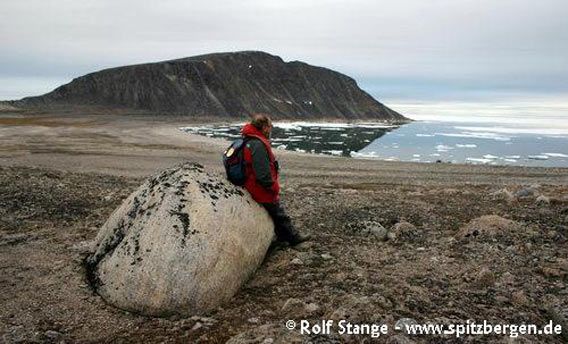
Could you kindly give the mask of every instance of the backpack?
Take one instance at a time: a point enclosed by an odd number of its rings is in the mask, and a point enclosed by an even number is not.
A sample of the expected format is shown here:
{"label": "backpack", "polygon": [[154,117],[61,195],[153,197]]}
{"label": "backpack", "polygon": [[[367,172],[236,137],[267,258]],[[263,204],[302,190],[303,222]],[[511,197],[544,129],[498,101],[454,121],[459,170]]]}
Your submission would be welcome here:
{"label": "backpack", "polygon": [[236,140],[227,148],[223,154],[223,163],[226,171],[227,179],[235,185],[239,186],[243,186],[246,180],[245,163],[243,150],[248,140],[248,138],[240,139]]}

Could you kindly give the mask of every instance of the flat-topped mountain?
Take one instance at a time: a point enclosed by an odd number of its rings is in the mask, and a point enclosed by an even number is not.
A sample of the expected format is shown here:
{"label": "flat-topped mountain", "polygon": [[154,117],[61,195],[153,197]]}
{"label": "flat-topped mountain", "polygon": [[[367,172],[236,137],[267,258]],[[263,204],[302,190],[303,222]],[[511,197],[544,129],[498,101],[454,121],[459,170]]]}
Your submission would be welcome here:
{"label": "flat-topped mountain", "polygon": [[356,119],[370,119],[401,122],[407,119],[379,102],[358,87],[355,80],[345,75],[326,68],[313,66],[299,61],[285,62],[280,57],[257,51],[210,54],[159,62],[111,68],[81,76],[45,95],[26,98],[8,103],[18,107],[45,107],[74,105],[99,106],[113,108],[128,108],[166,114],[174,114],[198,116],[240,117],[257,112],[267,113],[276,118],[304,119],[327,118]]}

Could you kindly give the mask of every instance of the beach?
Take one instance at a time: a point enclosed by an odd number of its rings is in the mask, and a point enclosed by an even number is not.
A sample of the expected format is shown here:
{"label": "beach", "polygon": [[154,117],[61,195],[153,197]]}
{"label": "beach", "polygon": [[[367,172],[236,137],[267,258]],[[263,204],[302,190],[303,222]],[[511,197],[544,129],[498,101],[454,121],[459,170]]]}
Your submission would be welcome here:
{"label": "beach", "polygon": [[[298,227],[313,234],[313,240],[297,247],[272,250],[259,270],[231,302],[211,312],[188,318],[149,318],[122,311],[105,304],[86,284],[81,261],[90,242],[113,210],[151,174],[184,161],[194,161],[219,174],[223,172],[221,156],[229,141],[184,133],[178,128],[221,121],[216,119],[120,114],[39,113],[6,111],[0,114],[0,269],[0,337],[9,342],[110,342],[223,343],[240,333],[267,334],[283,343],[294,342],[283,323],[289,319],[335,319],[347,314],[355,321],[382,322],[393,325],[400,319],[412,319],[418,322],[463,323],[468,319],[513,324],[527,323],[546,324],[550,319],[565,326],[568,313],[568,169],[531,167],[399,162],[329,156],[277,150],[282,172],[283,202]],[[487,221],[512,221],[510,226],[495,225],[499,232],[478,240],[459,236],[470,221],[486,215],[498,216]],[[379,238],[362,229],[369,222],[379,222],[388,232],[400,230],[397,238]],[[314,336],[311,340],[322,342],[359,342],[367,337]],[[565,336],[527,336],[534,343],[563,343]],[[443,336],[413,336],[410,340],[417,343],[438,343]],[[486,343],[488,336],[470,336],[469,343]],[[493,336],[491,341],[508,343],[508,336]],[[396,226],[409,223],[406,231]]]}

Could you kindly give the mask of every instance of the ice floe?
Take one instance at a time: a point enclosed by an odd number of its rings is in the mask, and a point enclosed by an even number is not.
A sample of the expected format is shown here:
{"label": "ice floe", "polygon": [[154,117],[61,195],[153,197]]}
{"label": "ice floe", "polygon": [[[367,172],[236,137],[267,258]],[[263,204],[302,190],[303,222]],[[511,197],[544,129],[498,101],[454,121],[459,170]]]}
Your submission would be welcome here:
{"label": "ice floe", "polygon": [[466,162],[468,162],[476,164],[485,164],[489,163],[493,161],[492,159],[482,158],[474,158],[468,157],[467,159],[466,157]]}
{"label": "ice floe", "polygon": [[500,135],[490,132],[462,132],[460,133],[436,133],[436,135],[450,137],[472,138],[475,139],[487,139],[499,141],[510,141],[512,137]]}
{"label": "ice floe", "polygon": [[551,157],[558,157],[567,158],[568,156],[567,154],[559,153],[544,153],[541,155],[545,155]]}
{"label": "ice floe", "polygon": [[530,127],[514,127],[492,126],[456,126],[455,129],[459,130],[481,132],[488,132],[504,134],[529,134],[552,135],[568,135],[568,129],[564,128],[554,128]]}
{"label": "ice floe", "polygon": [[545,155],[530,155],[529,154],[528,159],[535,160],[548,160],[549,158],[549,156]]}
{"label": "ice floe", "polygon": [[435,147],[438,152],[448,152],[448,151],[453,149],[453,147],[446,145],[440,144]]}

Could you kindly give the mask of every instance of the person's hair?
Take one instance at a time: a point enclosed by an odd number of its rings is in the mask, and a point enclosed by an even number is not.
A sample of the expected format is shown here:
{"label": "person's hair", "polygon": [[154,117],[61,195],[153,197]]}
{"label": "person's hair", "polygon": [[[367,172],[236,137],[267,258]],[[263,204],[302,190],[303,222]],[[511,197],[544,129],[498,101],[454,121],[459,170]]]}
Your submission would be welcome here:
{"label": "person's hair", "polygon": [[273,124],[270,118],[265,114],[257,113],[251,115],[251,124],[256,128],[261,131],[265,126]]}

